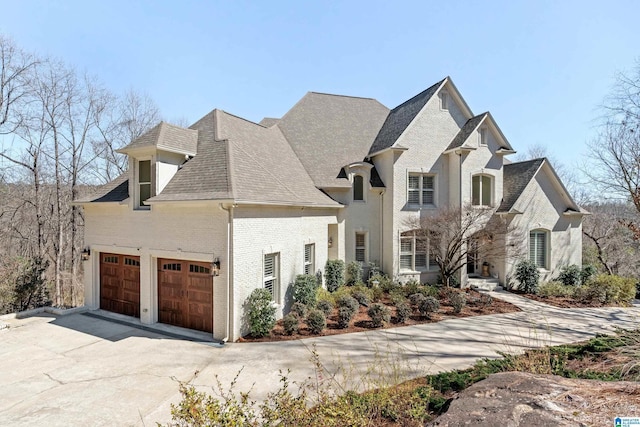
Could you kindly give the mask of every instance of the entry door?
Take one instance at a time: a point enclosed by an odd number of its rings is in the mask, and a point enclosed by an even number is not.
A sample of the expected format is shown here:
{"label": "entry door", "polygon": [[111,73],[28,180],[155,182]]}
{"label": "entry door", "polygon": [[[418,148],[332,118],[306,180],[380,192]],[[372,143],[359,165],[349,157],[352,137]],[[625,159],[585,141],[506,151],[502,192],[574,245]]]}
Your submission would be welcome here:
{"label": "entry door", "polygon": [[478,245],[475,240],[470,240],[468,243],[469,246],[467,252],[467,274],[477,274],[479,271],[479,262]]}
{"label": "entry door", "polygon": [[158,306],[160,322],[182,327],[209,332],[213,332],[213,278],[210,272],[210,264],[200,262],[169,259],[158,259]]}

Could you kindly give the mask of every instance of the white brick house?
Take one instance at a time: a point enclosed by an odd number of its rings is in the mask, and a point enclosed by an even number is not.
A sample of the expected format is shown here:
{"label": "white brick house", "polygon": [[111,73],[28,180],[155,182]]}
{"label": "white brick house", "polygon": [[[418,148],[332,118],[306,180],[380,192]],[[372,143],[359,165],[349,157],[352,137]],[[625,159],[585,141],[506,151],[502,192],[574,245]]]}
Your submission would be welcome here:
{"label": "white brick house", "polygon": [[[140,318],[146,324],[160,322],[211,332],[216,339],[236,339],[245,331],[243,305],[252,290],[261,286],[271,290],[281,312],[287,308],[289,286],[297,274],[321,271],[328,259],[379,263],[384,272],[400,280],[418,276],[423,281],[437,281],[438,275],[426,248],[403,235],[408,220],[436,212],[439,207],[471,205],[492,206],[497,214],[524,233],[523,249],[548,279],[564,264],[581,264],[581,222],[584,211],[574,202],[545,158],[510,164],[504,157],[515,152],[489,113],[474,116],[450,79],[446,78],[392,110],[373,99],[323,94],[310,92],[280,119],[267,118],[257,124],[216,109],[187,129],[162,123],[119,151],[129,156],[129,171],[101,189],[97,195],[75,202],[85,207],[85,244],[91,255],[85,263],[85,305]],[[513,261],[494,259],[488,261],[491,275],[503,283],[513,271]],[[463,284],[476,267],[470,263],[460,276]]]}

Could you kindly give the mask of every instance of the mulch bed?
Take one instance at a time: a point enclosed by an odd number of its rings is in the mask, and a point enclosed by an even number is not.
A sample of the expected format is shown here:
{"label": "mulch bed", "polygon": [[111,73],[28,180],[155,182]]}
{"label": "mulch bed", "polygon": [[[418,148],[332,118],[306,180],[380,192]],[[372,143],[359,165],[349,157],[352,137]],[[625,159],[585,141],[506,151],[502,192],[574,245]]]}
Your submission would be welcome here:
{"label": "mulch bed", "polygon": [[533,294],[529,294],[516,290],[509,291],[532,300],[538,301],[547,304],[560,308],[587,308],[610,307],[621,306],[614,304],[602,304],[597,301],[581,301],[566,297],[555,296],[545,297]]}
{"label": "mulch bed", "polygon": [[348,328],[340,329],[337,325],[337,309],[327,318],[327,328],[318,335],[311,334],[306,324],[301,323],[298,333],[293,335],[285,335],[281,319],[277,322],[275,327],[268,336],[260,338],[254,338],[249,335],[241,338],[236,342],[263,342],[293,340],[314,337],[368,331],[437,322],[448,319],[494,314],[517,312],[521,310],[514,305],[504,301],[493,298],[490,304],[480,302],[481,293],[470,289],[466,289],[467,303],[459,314],[453,313],[453,308],[446,298],[439,298],[440,308],[437,313],[432,314],[430,318],[419,316],[416,309],[413,315],[403,324],[397,324],[396,311],[387,294],[379,301],[386,305],[391,311],[392,318],[390,323],[381,328],[373,328],[370,318],[367,313],[368,308],[360,306],[359,311],[351,322]]}

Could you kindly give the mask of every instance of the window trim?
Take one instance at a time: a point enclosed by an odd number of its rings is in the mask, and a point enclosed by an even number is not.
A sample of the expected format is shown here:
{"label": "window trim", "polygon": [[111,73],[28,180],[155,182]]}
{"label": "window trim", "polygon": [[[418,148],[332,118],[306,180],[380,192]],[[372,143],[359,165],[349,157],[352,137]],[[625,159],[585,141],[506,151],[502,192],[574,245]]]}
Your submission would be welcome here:
{"label": "window trim", "polygon": [[[550,234],[549,230],[539,228],[537,229],[533,229],[529,231],[529,260],[536,264],[537,269],[549,270],[550,250]],[[538,241],[536,238],[536,244],[534,248],[534,252],[532,254],[532,236],[544,236],[544,261],[542,266],[538,264],[537,257],[538,259]]]}
{"label": "window trim", "polygon": [[[407,205],[413,207],[420,207],[433,208],[437,207],[436,199],[437,201],[437,175],[433,173],[414,172],[408,171],[406,178],[406,195]],[[418,203],[412,203],[410,200],[410,191],[415,189],[410,189],[410,177],[415,176],[419,177],[418,188]],[[423,195],[425,190],[424,185],[424,177],[432,177],[432,188],[426,189],[431,191],[433,203],[423,203]]]}
{"label": "window trim", "polygon": [[[153,162],[151,157],[140,158],[135,160],[135,177],[135,210],[150,210],[151,206],[145,203],[141,199],[141,185],[149,185],[149,198],[153,197]],[[143,162],[149,162],[149,182],[140,182],[140,164]],[[149,199],[147,198],[145,201]]]}
{"label": "window trim", "polygon": [[[354,235],[354,260],[361,263],[362,265],[366,265],[368,261],[368,232],[364,231],[356,231]],[[364,254],[363,260],[358,260],[358,249],[362,249]],[[358,245],[358,236],[361,235],[363,240],[363,245]]]}
{"label": "window trim", "polygon": [[[439,266],[435,263],[431,263],[431,255],[430,238],[418,236],[414,233],[404,235],[401,233],[399,237],[399,271],[403,273],[410,272],[432,272],[438,270]],[[423,253],[417,251],[417,240],[426,240],[425,263],[427,264],[423,267],[416,267],[416,254]],[[402,267],[401,257],[404,256],[411,255],[411,268]],[[407,251],[402,251],[402,241],[410,240],[411,244],[411,249],[410,253]]]}
{"label": "window trim", "polygon": [[440,101],[440,110],[443,111],[448,111],[449,109],[449,103],[450,99],[449,94],[448,92],[444,90],[440,92],[440,97],[439,95]]}
{"label": "window trim", "polygon": [[[315,243],[304,244],[303,263],[303,274],[315,275]],[[307,257],[307,248],[309,248],[309,257]]]}
{"label": "window trim", "polygon": [[[277,303],[279,301],[280,265],[280,252],[275,252],[271,253],[263,253],[262,274],[262,288],[269,290],[267,286],[267,282],[272,282],[271,287],[272,300]],[[267,275],[267,270],[266,266],[268,257],[273,257],[273,274],[268,276]]]}
{"label": "window trim", "polygon": [[[353,178],[352,199],[355,202],[366,202],[365,195],[365,180],[363,175],[361,174],[355,174]],[[356,179],[358,179],[359,177],[360,183],[361,199],[356,199]]]}
{"label": "window trim", "polygon": [[478,145],[486,147],[488,144],[488,138],[487,140],[488,135],[488,131],[487,127],[484,126],[478,129]]}
{"label": "window trim", "polygon": [[[495,181],[495,177],[492,175],[484,173],[480,173],[472,175],[471,180],[471,205],[475,207],[494,207]],[[489,178],[489,203],[484,205],[483,201],[483,197],[484,193],[483,188],[483,177]],[[478,197],[479,203],[474,203],[474,181],[477,177],[479,180],[479,193]]]}

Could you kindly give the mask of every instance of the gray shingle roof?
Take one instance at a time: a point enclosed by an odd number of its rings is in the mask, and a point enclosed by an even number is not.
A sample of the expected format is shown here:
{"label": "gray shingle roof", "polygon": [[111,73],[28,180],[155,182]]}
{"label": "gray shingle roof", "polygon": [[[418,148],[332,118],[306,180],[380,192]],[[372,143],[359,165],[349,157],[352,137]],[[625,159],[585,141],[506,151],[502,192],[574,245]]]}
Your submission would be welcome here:
{"label": "gray shingle roof", "polygon": [[463,126],[458,133],[451,142],[445,151],[460,147],[464,144],[464,143],[469,137],[476,129],[481,122],[488,114],[488,112],[486,112],[469,119]]}
{"label": "gray shingle roof", "polygon": [[532,160],[508,164],[505,164],[503,168],[503,198],[501,203],[496,212],[509,212],[520,196],[528,184],[546,160],[545,158],[540,158]]}
{"label": "gray shingle roof", "polygon": [[296,155],[317,187],[342,187],[350,185],[348,180],[337,178],[342,167],[352,163],[362,161],[367,156],[371,144],[390,110],[374,99],[325,94],[309,92],[281,119],[277,126],[288,140]]}
{"label": "gray shingle roof", "polygon": [[369,155],[392,146],[417,115],[436,92],[446,78],[445,78],[417,95],[401,104],[390,111],[369,150]]}
{"label": "gray shingle roof", "polygon": [[139,148],[156,146],[157,148],[180,153],[195,155],[197,151],[197,130],[191,129],[186,129],[163,122],[161,122],[153,128],[118,151],[125,153]]}
{"label": "gray shingle roof", "polygon": [[77,203],[86,203],[91,202],[95,203],[102,202],[121,202],[125,200],[129,197],[128,184],[128,173],[125,172],[111,182],[99,187],[90,194],[84,197],[74,200]]}
{"label": "gray shingle roof", "polygon": [[262,119],[258,124],[265,127],[270,127],[279,122],[281,120],[278,118],[272,118],[266,117]]}

